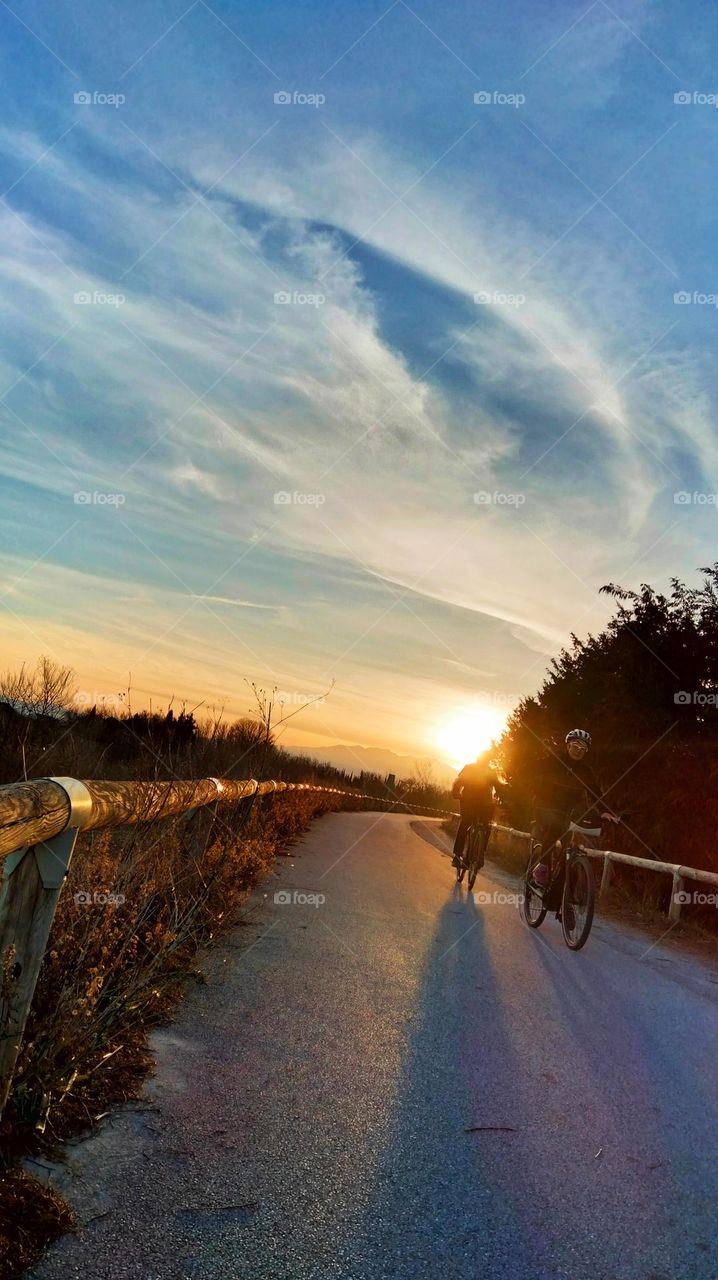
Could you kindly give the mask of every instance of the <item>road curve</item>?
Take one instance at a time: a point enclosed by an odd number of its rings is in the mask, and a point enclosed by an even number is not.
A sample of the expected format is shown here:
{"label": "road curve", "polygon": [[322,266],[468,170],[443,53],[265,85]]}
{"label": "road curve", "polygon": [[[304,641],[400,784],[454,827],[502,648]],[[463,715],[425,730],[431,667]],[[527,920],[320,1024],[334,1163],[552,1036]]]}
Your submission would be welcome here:
{"label": "road curve", "polygon": [[77,1207],[84,1229],[54,1246],[33,1273],[36,1280],[91,1276],[96,1280],[235,1280],[339,1280],[497,1277],[518,1280],[716,1280],[718,1272],[717,974],[693,960],[668,954],[636,935],[598,921],[586,950],[572,955],[550,919],[537,934],[525,928],[508,896],[515,885],[491,864],[477,882],[473,899],[455,889],[439,826],[397,815],[336,814],[323,818],[253,897],[248,926],[235,930],[206,959],[207,986],[191,991],[175,1025],[153,1037],[159,1066],[141,1107],[121,1110],[94,1137],[73,1147],[61,1182]]}

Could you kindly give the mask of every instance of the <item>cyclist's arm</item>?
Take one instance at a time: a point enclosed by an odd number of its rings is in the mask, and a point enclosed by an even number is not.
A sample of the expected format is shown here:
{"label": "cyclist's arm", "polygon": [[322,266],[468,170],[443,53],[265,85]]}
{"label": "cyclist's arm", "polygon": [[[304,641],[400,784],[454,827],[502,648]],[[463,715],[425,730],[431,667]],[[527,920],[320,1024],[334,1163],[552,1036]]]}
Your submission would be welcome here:
{"label": "cyclist's arm", "polygon": [[599,814],[601,818],[607,818],[612,821],[620,821],[604,799],[606,790],[596,772],[589,765],[586,781],[586,795],[591,811]]}
{"label": "cyclist's arm", "polygon": [[452,797],[459,798],[463,789],[465,769],[462,769],[453,783],[451,791]]}
{"label": "cyclist's arm", "polygon": [[506,804],[508,796],[508,788],[506,783],[502,782],[497,772],[491,770],[491,782],[494,795],[501,804]]}
{"label": "cyclist's arm", "polygon": [[561,807],[557,802],[557,789],[563,781],[565,772],[563,762],[556,760],[554,756],[549,756],[537,762],[535,770],[531,798],[533,813],[538,808],[548,808]]}

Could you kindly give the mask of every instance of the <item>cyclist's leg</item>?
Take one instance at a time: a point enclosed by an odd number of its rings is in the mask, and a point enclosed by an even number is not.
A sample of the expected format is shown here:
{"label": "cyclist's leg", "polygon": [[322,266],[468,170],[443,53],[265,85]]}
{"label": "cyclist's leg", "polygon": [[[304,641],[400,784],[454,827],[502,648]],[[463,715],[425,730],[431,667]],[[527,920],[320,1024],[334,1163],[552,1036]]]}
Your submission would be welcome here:
{"label": "cyclist's leg", "polygon": [[491,833],[491,811],[485,811],[476,816],[475,820],[479,826],[478,845],[478,868],[483,867]]}
{"label": "cyclist's leg", "polygon": [[453,850],[452,865],[457,865],[462,857],[469,829],[473,819],[466,813],[462,811],[460,818],[459,825],[456,835]]}
{"label": "cyclist's leg", "polygon": [[554,868],[555,878],[552,883],[552,888],[550,906],[551,911],[555,909],[560,918],[567,867],[567,861],[565,853],[574,842],[574,834],[570,829],[571,813],[563,817],[560,824],[561,830],[558,837],[562,844],[563,853],[558,863]]}
{"label": "cyclist's leg", "polygon": [[[572,832],[570,838],[577,849],[582,845],[591,848],[595,847],[596,838],[586,832],[575,833],[575,836]],[[573,903],[570,899],[572,895],[568,895],[568,899],[565,905],[564,922],[569,930],[573,930],[575,926],[575,913]],[[596,820],[588,815],[581,815],[580,817],[572,819],[582,825],[584,822],[586,826],[597,825]],[[565,863],[561,881],[561,894],[563,898],[563,886],[567,869]]]}
{"label": "cyclist's leg", "polygon": [[534,840],[540,844],[541,850],[541,856],[533,871],[533,878],[538,886],[542,888],[547,888],[551,879],[553,852],[557,840],[564,837],[566,825],[564,818],[557,810],[537,808],[534,822]]}

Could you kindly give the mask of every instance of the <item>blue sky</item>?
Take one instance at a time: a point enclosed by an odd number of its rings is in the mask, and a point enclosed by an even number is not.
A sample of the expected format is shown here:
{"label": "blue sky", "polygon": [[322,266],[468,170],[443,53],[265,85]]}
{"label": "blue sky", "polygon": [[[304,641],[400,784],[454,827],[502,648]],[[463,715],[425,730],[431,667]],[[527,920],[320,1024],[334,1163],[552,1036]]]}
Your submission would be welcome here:
{"label": "blue sky", "polygon": [[91,3],[38,2],[0,6],[0,261],[1,585],[6,665],[46,652],[74,666],[83,689],[102,694],[132,684],[159,700],[175,693],[241,713],[249,706],[243,676],[300,696],[336,686],[330,698],[291,722],[294,742],[352,741],[430,752],[442,722],[469,706],[502,713],[538,684],[547,661],[571,632],[599,628],[608,614],[601,583],[666,582],[712,559],[716,544],[715,273],[716,13],[710,4],[605,3],[381,4]]}

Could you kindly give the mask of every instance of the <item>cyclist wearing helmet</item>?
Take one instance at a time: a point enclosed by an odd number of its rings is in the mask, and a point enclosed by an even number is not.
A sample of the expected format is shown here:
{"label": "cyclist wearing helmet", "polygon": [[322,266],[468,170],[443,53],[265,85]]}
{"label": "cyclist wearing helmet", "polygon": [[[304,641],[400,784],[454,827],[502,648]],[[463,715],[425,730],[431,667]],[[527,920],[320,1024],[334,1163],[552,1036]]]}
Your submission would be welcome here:
{"label": "cyclist wearing helmet", "polygon": [[494,790],[500,796],[503,789],[498,775],[491,762],[492,748],[479,754],[475,762],[464,766],[454,782],[451,795],[460,799],[460,821],[454,844],[452,865],[459,867],[470,827],[475,823],[485,825],[490,833],[490,826],[493,810],[493,794]]}
{"label": "cyclist wearing helmet", "polygon": [[547,888],[550,878],[549,854],[556,841],[566,835],[571,821],[589,826],[599,826],[599,815],[615,821],[614,815],[601,807],[602,788],[587,757],[592,740],[589,733],[582,729],[571,729],[565,737],[566,755],[560,756],[552,752],[540,763],[537,770],[533,801],[534,819],[536,838],[541,843],[542,859],[533,870],[533,878],[539,887]]}

